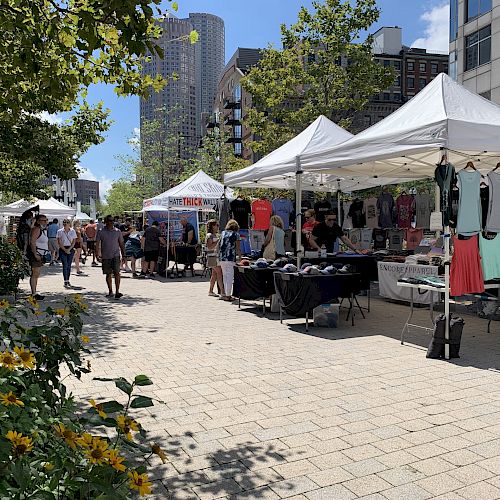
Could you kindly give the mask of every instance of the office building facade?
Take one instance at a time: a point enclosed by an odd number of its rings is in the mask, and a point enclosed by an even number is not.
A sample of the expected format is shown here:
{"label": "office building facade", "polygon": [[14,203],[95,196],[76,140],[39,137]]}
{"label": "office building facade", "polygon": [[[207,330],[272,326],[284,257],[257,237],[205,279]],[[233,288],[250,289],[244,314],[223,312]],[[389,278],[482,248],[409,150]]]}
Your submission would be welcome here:
{"label": "office building facade", "polygon": [[450,75],[460,83],[470,90],[488,99],[500,104],[500,0],[450,0]]}
{"label": "office building facade", "polygon": [[224,69],[225,57],[225,30],[224,21],[219,17],[211,14],[203,13],[189,13],[189,21],[193,27],[199,34],[199,41],[194,45],[195,55],[195,77],[196,99],[196,125],[199,136],[203,136],[206,130],[206,122],[213,110],[213,104],[220,78]]}

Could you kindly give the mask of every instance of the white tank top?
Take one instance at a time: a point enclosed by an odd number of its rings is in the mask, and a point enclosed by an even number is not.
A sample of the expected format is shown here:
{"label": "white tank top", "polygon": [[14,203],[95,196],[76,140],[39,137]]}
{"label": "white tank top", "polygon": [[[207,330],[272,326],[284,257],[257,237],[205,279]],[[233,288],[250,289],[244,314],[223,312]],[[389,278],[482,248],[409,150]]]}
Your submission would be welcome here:
{"label": "white tank top", "polygon": [[36,248],[42,250],[48,250],[48,238],[46,230],[42,230],[40,235],[39,237],[36,241]]}

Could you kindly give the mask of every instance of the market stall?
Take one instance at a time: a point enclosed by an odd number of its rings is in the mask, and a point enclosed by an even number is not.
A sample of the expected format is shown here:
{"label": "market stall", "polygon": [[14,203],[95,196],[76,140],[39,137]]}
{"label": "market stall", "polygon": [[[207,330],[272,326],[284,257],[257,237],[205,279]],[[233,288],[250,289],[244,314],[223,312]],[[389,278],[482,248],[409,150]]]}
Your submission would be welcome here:
{"label": "market stall", "polygon": [[51,197],[47,200],[35,199],[32,201],[22,199],[2,207],[0,207],[0,215],[11,217],[19,217],[30,208],[39,213],[45,215],[49,218],[57,218],[74,217],[76,213],[76,209],[68,206]]}

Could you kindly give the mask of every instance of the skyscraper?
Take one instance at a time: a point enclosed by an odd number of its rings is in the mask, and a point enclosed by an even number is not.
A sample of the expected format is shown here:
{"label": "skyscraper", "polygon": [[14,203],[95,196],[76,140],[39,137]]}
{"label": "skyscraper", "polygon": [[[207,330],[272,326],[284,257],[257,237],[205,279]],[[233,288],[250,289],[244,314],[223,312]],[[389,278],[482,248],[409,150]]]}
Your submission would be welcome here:
{"label": "skyscraper", "polygon": [[160,23],[163,30],[162,38],[156,42],[165,51],[163,60],[155,54],[150,55],[151,61],[144,64],[143,73],[155,77],[158,73],[168,78],[177,73],[177,78],[170,80],[164,89],[159,92],[152,92],[149,99],[140,99],[141,141],[145,140],[147,135],[145,123],[157,120],[161,123],[161,133],[157,136],[164,142],[167,136],[170,143],[176,137],[177,151],[170,153],[170,157],[174,156],[183,159],[189,159],[197,148],[198,140],[196,113],[195,46],[189,42],[189,35],[193,28],[189,20],[180,19],[169,13]]}
{"label": "skyscraper", "polygon": [[199,33],[199,40],[195,47],[195,81],[197,102],[196,104],[197,126],[197,132],[202,136],[205,132],[205,122],[212,112],[214,99],[217,91],[218,83],[224,69],[225,57],[225,34],[224,21],[219,17],[211,14],[203,13],[189,13],[189,19],[194,29]]}

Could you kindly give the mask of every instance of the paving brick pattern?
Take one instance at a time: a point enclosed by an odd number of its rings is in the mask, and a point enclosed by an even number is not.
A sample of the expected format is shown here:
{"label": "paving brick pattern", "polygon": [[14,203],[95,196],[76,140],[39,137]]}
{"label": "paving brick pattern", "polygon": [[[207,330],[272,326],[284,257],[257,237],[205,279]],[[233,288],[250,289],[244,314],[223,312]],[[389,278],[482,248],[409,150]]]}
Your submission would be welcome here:
{"label": "paving brick pattern", "polygon": [[[93,373],[69,384],[72,391],[81,399],[102,399],[117,396],[114,387],[95,381],[91,377],[149,375],[155,384],[144,389],[165,403],[141,412],[140,421],[168,451],[169,463],[154,468],[155,498],[190,499],[238,498],[271,499],[431,499],[500,499],[500,326],[493,322],[491,335],[486,333],[486,322],[467,316],[461,358],[452,362],[425,359],[426,335],[413,332],[408,338],[413,344],[401,346],[398,337],[409,308],[375,299],[366,320],[357,315],[355,328],[343,321],[338,329],[311,329],[307,335],[302,319],[287,319],[282,326],[274,314],[263,317],[258,305],[245,304],[243,308],[207,297],[207,283],[199,278],[179,280],[134,280],[124,276],[122,290],[125,295],[121,301],[105,299],[105,284],[98,268],[86,268],[87,276],[71,278],[91,305],[85,333],[89,336]],[[65,295],[59,269],[46,269],[40,287],[49,302]],[[421,322],[428,320],[428,312],[417,310],[415,317]]]}

